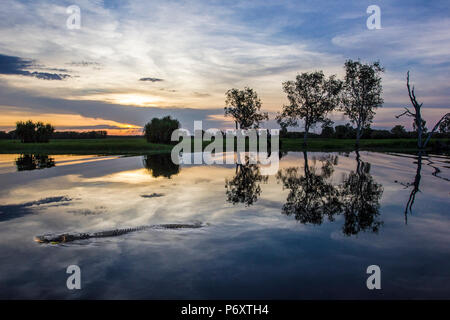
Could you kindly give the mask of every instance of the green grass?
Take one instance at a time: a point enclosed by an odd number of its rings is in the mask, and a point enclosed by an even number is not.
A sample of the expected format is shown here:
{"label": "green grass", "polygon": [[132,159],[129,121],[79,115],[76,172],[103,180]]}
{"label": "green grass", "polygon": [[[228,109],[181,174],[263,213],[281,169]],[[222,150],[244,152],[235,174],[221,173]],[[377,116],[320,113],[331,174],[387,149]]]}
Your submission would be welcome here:
{"label": "green grass", "polygon": [[[306,148],[303,147],[303,139],[281,139],[281,150],[286,151],[300,151],[304,150],[313,151],[350,151],[355,150],[355,139],[326,139],[314,138],[308,140],[308,144]],[[417,152],[417,139],[360,139],[360,150],[388,152]],[[436,150],[440,149],[444,146],[443,150],[438,151],[449,151],[450,143],[450,139],[431,139],[427,147],[428,151]]]}
{"label": "green grass", "polygon": [[[163,153],[168,152],[172,149],[172,145],[156,144],[147,143],[144,138],[109,138],[107,139],[82,139],[52,140],[48,143],[22,143],[17,140],[0,140],[0,153],[45,154],[95,154],[99,155],[142,154]],[[300,151],[304,150],[313,151],[351,151],[355,149],[355,140],[351,139],[322,139],[314,138],[308,140],[308,146],[304,148],[302,139],[281,139],[281,151]],[[389,152],[417,152],[416,139],[371,139],[369,140],[361,140],[360,145],[360,150],[367,150]],[[432,139],[429,144],[428,151],[437,150],[438,143],[441,147],[441,151],[449,152],[450,139]],[[207,145],[208,141],[202,144]]]}
{"label": "green grass", "polygon": [[52,140],[48,143],[22,143],[17,140],[0,140],[0,153],[52,154],[97,154],[101,155],[122,154],[145,154],[170,152],[172,145],[156,144],[147,143],[144,138],[114,138],[112,139],[66,139]]}

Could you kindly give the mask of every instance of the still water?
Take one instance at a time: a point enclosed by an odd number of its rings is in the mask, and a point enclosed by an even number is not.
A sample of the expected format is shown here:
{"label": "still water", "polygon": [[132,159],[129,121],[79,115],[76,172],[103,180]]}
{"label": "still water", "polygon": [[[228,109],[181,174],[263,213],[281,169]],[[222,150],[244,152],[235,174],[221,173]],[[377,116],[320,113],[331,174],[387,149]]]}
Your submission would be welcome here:
{"label": "still water", "polygon": [[[257,165],[174,165],[168,155],[122,157],[15,155],[0,155],[0,298],[67,299],[244,299],[375,299],[450,298],[450,157],[435,155],[409,155],[365,152],[337,153],[294,152],[283,155],[277,175],[264,176]],[[92,238],[56,244],[34,242],[34,236],[51,233],[90,232],[172,223],[203,223],[205,227],[192,229],[147,229],[106,238]],[[70,264],[81,267],[81,290],[68,290],[66,269]],[[381,269],[381,290],[367,290],[368,265],[378,265]]]}

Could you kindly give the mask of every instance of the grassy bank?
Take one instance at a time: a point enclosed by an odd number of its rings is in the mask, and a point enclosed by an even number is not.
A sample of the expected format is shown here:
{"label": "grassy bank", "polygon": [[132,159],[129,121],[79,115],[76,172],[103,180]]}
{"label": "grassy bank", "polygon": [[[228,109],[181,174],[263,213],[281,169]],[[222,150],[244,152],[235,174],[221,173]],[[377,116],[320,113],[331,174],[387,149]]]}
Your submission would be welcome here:
{"label": "grassy bank", "polygon": [[104,155],[121,154],[146,154],[166,152],[170,152],[172,146],[168,145],[147,143],[144,138],[114,138],[112,139],[68,139],[52,140],[48,143],[22,143],[17,140],[0,140],[0,153],[44,154],[100,154]]}
{"label": "grassy bank", "polygon": [[[301,139],[281,139],[281,150],[286,151],[301,151],[305,150],[312,151],[351,151],[355,150],[355,140],[351,139],[325,139],[315,138],[309,140],[306,148],[303,147]],[[362,139],[360,142],[360,150],[387,152],[417,152],[417,139]],[[450,144],[450,139],[431,139],[427,147],[427,151],[449,152]]]}
{"label": "grassy bank", "polygon": [[[144,138],[115,138],[111,139],[82,139],[52,140],[48,143],[22,143],[17,140],[0,140],[0,153],[43,154],[100,154],[104,155],[119,154],[146,154],[170,152],[173,146],[169,145],[147,143]],[[413,152],[417,151],[415,139],[371,139],[369,140],[361,140],[360,145],[360,150],[365,150],[391,152]],[[351,151],[355,149],[355,140],[349,139],[321,139],[315,138],[309,140],[306,150],[313,151]],[[300,151],[305,150],[302,144],[302,139],[281,139],[281,151]],[[430,140],[428,151],[449,151],[450,139]],[[204,146],[208,143],[204,141]]]}

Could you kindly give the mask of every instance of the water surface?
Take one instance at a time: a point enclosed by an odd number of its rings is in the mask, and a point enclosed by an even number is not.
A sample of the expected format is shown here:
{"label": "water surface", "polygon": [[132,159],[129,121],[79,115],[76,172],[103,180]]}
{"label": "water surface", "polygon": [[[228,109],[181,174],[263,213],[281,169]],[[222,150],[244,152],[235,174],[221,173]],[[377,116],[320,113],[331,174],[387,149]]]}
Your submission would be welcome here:
{"label": "water surface", "polygon": [[[280,161],[280,169],[276,175],[264,176],[257,165],[176,166],[167,155],[122,157],[16,155],[0,155],[0,298],[175,299],[259,299],[450,298],[450,275],[449,158],[444,156],[389,154],[367,152],[353,153],[323,153],[310,152],[285,154]],[[155,224],[208,222],[205,228],[176,230],[144,230],[110,238],[96,238],[55,245],[34,243],[34,236],[49,233],[74,232],[90,232]],[[74,264],[80,266],[82,273],[82,290],[69,291],[66,286],[66,267]],[[366,268],[373,264],[381,266],[381,290],[368,290]]]}

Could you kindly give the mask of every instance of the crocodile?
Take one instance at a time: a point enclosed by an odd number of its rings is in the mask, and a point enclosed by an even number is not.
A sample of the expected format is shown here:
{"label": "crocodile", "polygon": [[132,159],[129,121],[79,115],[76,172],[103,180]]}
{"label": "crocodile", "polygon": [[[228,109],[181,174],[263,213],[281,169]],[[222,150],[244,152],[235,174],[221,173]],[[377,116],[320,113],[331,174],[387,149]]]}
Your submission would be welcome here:
{"label": "crocodile", "polygon": [[77,233],[48,234],[33,237],[34,241],[39,243],[52,244],[57,244],[70,242],[94,238],[100,238],[120,236],[129,233],[150,229],[190,229],[201,228],[207,225],[206,224],[198,223],[192,224],[163,224],[147,225],[130,228],[109,230],[97,232]]}

